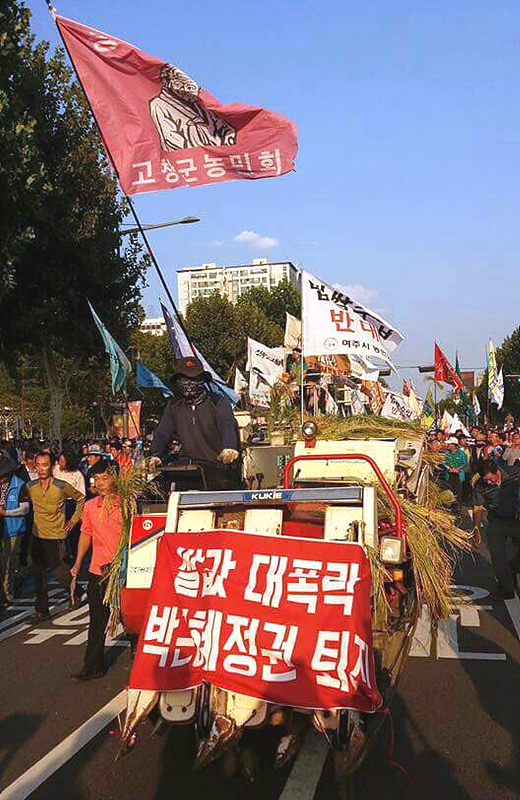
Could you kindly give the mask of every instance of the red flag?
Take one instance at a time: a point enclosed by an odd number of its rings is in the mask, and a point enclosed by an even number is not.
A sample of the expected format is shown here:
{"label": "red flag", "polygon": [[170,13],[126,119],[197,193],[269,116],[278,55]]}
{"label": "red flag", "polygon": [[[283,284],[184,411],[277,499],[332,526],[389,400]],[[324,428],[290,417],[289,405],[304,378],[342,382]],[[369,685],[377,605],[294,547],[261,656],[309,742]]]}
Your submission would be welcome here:
{"label": "red flag", "polygon": [[254,179],[278,176],[292,170],[297,148],[296,125],[279,114],[262,108],[235,103],[224,106],[175,66],[147,54],[121,40],[61,16],[56,16],[56,21],[99,125],[107,149],[118,173],[123,191],[127,194],[198,185],[236,179]]}
{"label": "red flag", "polygon": [[403,387],[402,392],[403,396],[408,397],[410,396],[410,388],[406,380],[407,379],[403,379]]}
{"label": "red flag", "polygon": [[435,344],[434,375],[435,381],[448,383],[454,386],[455,390],[460,391],[463,387],[463,383],[445,355],[436,342]]}

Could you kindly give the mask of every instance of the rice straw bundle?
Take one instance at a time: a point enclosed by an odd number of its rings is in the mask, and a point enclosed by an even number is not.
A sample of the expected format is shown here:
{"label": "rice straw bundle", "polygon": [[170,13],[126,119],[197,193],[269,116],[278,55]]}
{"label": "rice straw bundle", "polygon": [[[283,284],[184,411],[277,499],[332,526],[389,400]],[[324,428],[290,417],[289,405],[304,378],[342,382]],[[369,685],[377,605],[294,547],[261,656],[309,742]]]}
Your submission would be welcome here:
{"label": "rice straw bundle", "polygon": [[120,504],[122,521],[122,531],[117,551],[106,576],[107,584],[104,601],[110,608],[110,615],[107,627],[108,634],[113,636],[120,621],[120,588],[126,577],[126,569],[127,553],[133,520],[137,510],[138,499],[151,492],[158,495],[159,491],[153,482],[148,482],[146,469],[132,466],[121,469],[118,475],[114,475]]}

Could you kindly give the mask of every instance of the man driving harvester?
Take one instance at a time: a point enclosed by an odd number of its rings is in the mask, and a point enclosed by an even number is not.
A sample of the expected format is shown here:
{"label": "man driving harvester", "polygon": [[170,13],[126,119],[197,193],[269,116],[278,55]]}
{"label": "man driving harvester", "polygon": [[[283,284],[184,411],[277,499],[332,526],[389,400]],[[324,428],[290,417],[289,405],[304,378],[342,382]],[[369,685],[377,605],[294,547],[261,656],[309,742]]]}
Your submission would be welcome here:
{"label": "man driving harvester", "polygon": [[208,489],[238,488],[240,484],[239,457],[239,433],[230,402],[224,397],[212,391],[207,384],[211,377],[204,369],[198,358],[190,356],[176,360],[176,372],[177,396],[167,404],[153,438],[149,462],[152,469],[166,461],[170,445],[174,439],[181,443],[178,464],[194,462],[203,466]]}

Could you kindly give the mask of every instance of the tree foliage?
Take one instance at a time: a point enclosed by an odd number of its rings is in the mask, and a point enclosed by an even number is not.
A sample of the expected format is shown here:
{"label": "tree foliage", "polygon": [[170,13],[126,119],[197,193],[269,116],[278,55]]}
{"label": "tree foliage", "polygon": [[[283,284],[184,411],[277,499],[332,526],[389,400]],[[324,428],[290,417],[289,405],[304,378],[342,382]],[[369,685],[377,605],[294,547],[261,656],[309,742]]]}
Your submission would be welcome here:
{"label": "tree foliage", "polygon": [[33,235],[30,222],[30,209],[45,196],[49,189],[45,182],[45,172],[41,154],[37,147],[35,134],[36,120],[27,101],[31,88],[31,77],[27,69],[27,61],[32,51],[32,38],[29,27],[30,14],[26,8],[13,0],[5,0],[0,7],[0,163],[2,167],[0,171],[0,298],[13,284],[16,267],[25,245]]}
{"label": "tree foliage", "polygon": [[[122,250],[119,228],[125,214],[125,206],[106,160],[100,138],[83,94],[60,49],[51,54],[45,41],[34,46],[28,30],[28,16],[22,5],[12,1],[8,5],[12,19],[18,26],[18,43],[11,46],[16,51],[0,76],[0,96],[9,95],[14,82],[19,95],[6,120],[0,119],[1,141],[18,153],[19,170],[11,177],[12,195],[4,191],[2,200],[21,197],[20,205],[2,222],[0,243],[10,240],[10,231],[15,245],[7,256],[0,295],[0,346],[5,358],[13,359],[19,351],[37,358],[46,381],[55,435],[59,435],[63,400],[70,379],[95,353],[103,357],[103,349],[87,303],[88,298],[112,334],[125,346],[131,330],[138,325],[142,312],[139,304],[147,261],[134,236]],[[17,104],[26,109],[27,122],[16,140],[12,131],[12,118],[17,112]],[[31,202],[27,202],[27,171],[40,167],[42,180],[33,180]]]}
{"label": "tree foliage", "polygon": [[298,289],[288,282],[283,282],[270,291],[265,287],[253,287],[238,298],[235,306],[227,298],[215,293],[207,297],[196,298],[188,307],[186,313],[186,328],[192,341],[218,373],[227,381],[233,377],[235,367],[244,369],[247,357],[247,337],[257,340],[270,347],[283,345],[286,311],[298,317],[300,313],[300,298]]}

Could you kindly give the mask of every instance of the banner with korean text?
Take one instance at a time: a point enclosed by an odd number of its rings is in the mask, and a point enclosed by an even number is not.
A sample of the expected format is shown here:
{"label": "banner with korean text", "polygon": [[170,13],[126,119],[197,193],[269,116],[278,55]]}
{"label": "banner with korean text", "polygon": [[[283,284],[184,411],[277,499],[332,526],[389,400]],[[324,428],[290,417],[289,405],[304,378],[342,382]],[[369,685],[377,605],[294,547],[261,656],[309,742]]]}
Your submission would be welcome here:
{"label": "banner with korean text", "polygon": [[403,335],[377,314],[364,306],[340,290],[330,286],[309,273],[302,272],[303,342],[302,348],[305,355],[322,355],[330,353],[341,353],[360,357],[368,367],[375,368],[371,359],[381,359],[393,368],[390,355],[403,340]]}
{"label": "banner with korean text", "polygon": [[56,16],[56,22],[99,126],[104,143],[117,170],[123,192],[128,195],[144,192],[194,186],[231,180],[276,177],[293,170],[297,147],[296,125],[280,114],[263,108],[240,103],[222,104],[177,66],[148,54],[127,42],[62,16]]}
{"label": "banner with korean text", "polygon": [[284,359],[285,355],[283,347],[268,347],[259,342],[248,337],[247,344],[247,358],[246,371],[256,371],[264,381],[273,387],[277,381],[281,378],[284,370]]}
{"label": "banner with korean text", "polygon": [[371,575],[369,562],[360,544],[251,534],[227,529],[207,532],[166,534],[161,540],[150,597],[130,679],[130,688],[162,691],[190,689],[207,681],[220,688],[277,704],[311,708],[346,708],[373,713],[382,703],[375,681],[370,608]]}

